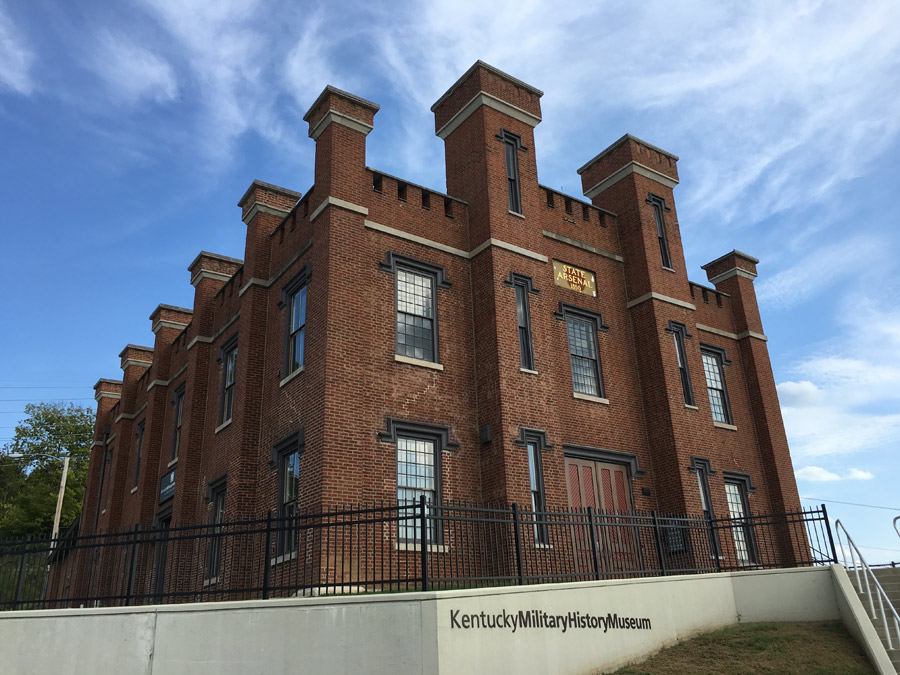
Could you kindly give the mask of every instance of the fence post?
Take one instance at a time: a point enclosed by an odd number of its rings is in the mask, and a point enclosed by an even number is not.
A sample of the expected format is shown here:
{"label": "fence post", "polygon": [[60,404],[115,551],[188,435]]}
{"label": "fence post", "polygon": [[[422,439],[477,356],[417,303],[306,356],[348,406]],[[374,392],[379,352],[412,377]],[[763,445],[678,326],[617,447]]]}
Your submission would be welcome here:
{"label": "fence post", "polygon": [[832,562],[837,565],[837,555],[831,526],[827,512],[826,505],[821,503],[821,509],[824,520],[832,555]]}
{"label": "fence post", "polygon": [[269,591],[271,568],[271,563],[269,558],[271,549],[271,540],[272,528],[273,512],[270,508],[267,513],[264,555],[263,563],[264,567],[263,572],[263,599],[269,599]]}
{"label": "fence post", "polygon": [[666,576],[667,572],[665,564],[665,558],[663,550],[663,543],[656,510],[651,510],[655,541],[659,564],[662,576]]}
{"label": "fence post", "polygon": [[512,503],[512,509],[514,532],[514,537],[516,552],[516,559],[517,573],[520,586],[525,584],[521,543],[519,513],[517,503]]}
{"label": "fence post", "polygon": [[126,606],[130,605],[133,589],[137,547],[138,543],[137,542],[140,528],[140,524],[136,524],[133,531],[132,538],[132,546],[129,564],[129,568],[125,602]]}
{"label": "fence post", "polygon": [[421,589],[423,592],[428,590],[428,547],[427,524],[427,504],[426,497],[424,494],[420,496],[419,506],[420,528],[420,553],[421,575]]}
{"label": "fence post", "polygon": [[601,580],[601,570],[597,542],[594,520],[594,514],[593,507],[588,506],[587,509],[589,535],[595,578],[597,580]]}
{"label": "fence post", "polygon": [[27,557],[32,539],[33,535],[29,534],[26,537],[25,545],[20,556],[19,566],[17,578],[15,597],[14,608],[17,608],[21,601],[22,589],[24,581],[25,572]]}

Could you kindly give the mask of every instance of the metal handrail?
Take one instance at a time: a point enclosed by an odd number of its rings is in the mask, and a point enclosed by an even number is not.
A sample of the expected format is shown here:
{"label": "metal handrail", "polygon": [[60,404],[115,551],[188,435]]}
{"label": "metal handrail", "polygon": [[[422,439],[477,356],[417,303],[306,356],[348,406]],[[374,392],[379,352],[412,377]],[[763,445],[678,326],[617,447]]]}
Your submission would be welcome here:
{"label": "metal handrail", "polygon": [[[835,530],[838,540],[838,546],[844,567],[853,571],[855,575],[857,592],[867,595],[870,609],[870,615],[873,622],[880,618],[884,628],[888,649],[894,650],[894,642],[888,620],[888,612],[893,620],[894,633],[900,649],[900,617],[872,570],[866,562],[859,549],[839,519],[838,519],[835,523]],[[876,612],[872,590],[873,584],[877,592],[878,606],[880,614]],[[842,533],[847,539],[848,547],[843,546]],[[851,566],[847,565],[848,553],[851,562]],[[893,524],[897,525],[897,518]],[[863,582],[865,586],[865,592],[863,588]],[[889,611],[885,612],[885,606]],[[862,579],[860,574],[862,568]]]}
{"label": "metal handrail", "polygon": [[894,528],[898,535],[899,537],[900,535],[900,516],[898,516],[894,518],[893,523]]}

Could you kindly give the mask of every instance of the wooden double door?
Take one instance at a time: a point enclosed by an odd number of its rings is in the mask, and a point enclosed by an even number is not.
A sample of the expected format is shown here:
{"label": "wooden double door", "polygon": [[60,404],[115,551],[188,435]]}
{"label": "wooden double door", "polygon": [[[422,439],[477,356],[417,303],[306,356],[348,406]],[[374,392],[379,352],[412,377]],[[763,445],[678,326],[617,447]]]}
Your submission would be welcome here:
{"label": "wooden double door", "polygon": [[[617,464],[572,457],[565,458],[569,505],[574,509],[586,509],[590,507],[595,513],[594,540],[603,573],[614,573],[637,569],[640,562],[640,540],[631,518],[622,516],[633,516],[633,505],[628,465]],[[578,536],[575,543],[577,564],[581,567],[594,564],[589,530],[585,536]]]}

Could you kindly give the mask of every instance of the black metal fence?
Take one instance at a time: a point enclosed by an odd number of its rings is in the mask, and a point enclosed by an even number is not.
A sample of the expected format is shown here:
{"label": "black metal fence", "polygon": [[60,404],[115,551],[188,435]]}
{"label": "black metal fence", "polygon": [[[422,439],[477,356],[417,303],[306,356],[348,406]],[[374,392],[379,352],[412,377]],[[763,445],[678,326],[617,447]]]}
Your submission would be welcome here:
{"label": "black metal fence", "polygon": [[431,504],[424,502],[357,506],[281,518],[230,520],[221,523],[69,536],[55,540],[34,538],[0,541],[0,610],[175,603],[299,596],[404,591],[607,579],[830,564],[837,561],[825,506],[792,513],[709,520],[701,516],[649,512],[607,513],[590,509],[535,512],[515,506],[488,506],[454,502]]}

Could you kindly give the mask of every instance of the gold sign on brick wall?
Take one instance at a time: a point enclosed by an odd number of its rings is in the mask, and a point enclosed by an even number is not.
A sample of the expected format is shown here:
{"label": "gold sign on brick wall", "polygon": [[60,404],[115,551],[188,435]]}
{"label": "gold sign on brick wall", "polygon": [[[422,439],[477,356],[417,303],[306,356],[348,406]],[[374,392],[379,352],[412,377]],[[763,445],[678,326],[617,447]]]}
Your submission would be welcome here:
{"label": "gold sign on brick wall", "polygon": [[578,268],[556,260],[553,260],[555,284],[596,298],[596,287],[595,276],[592,272]]}

